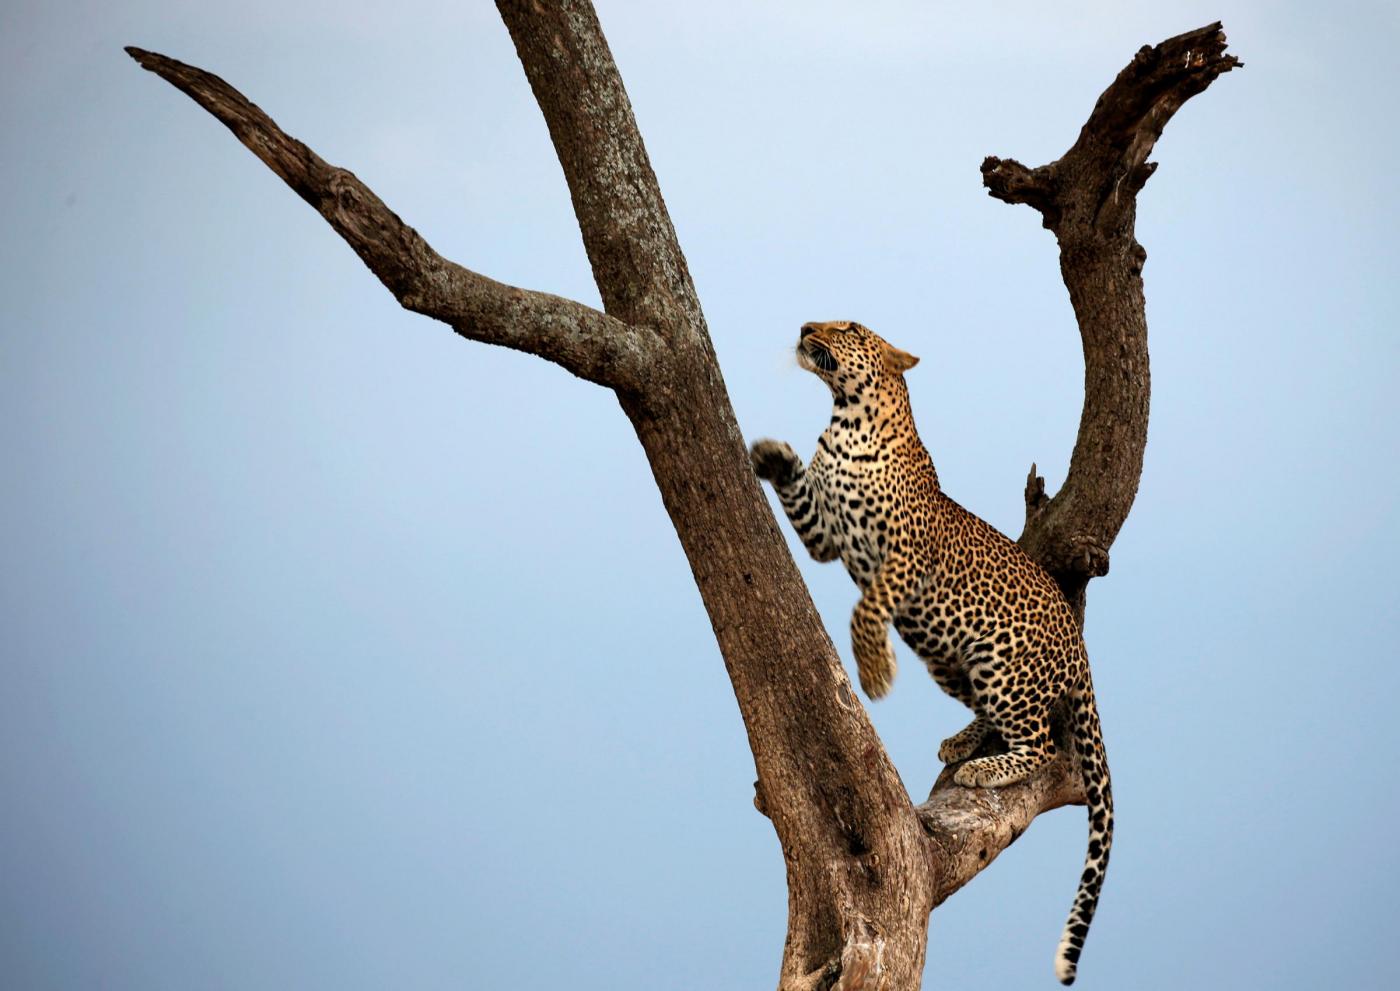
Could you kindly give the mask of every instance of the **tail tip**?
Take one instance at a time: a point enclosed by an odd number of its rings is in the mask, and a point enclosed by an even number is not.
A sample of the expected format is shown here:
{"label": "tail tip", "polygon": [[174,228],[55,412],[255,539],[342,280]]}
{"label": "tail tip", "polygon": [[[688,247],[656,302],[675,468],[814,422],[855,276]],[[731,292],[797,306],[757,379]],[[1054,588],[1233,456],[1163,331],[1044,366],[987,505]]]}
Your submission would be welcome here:
{"label": "tail tip", "polygon": [[1069,986],[1073,984],[1076,978],[1076,964],[1062,956],[1056,958],[1056,977],[1062,985]]}

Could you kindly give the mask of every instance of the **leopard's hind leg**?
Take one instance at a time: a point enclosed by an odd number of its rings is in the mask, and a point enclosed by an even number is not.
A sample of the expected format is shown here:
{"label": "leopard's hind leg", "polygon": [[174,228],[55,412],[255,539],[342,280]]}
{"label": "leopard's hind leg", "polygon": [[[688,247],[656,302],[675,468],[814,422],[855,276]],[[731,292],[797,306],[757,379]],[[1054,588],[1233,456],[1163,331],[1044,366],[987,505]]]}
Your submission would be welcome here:
{"label": "leopard's hind leg", "polygon": [[1006,753],[972,759],[957,769],[953,779],[959,784],[976,787],[999,787],[1021,781],[1056,755],[1050,728],[1050,700],[1046,689],[1036,681],[1034,666],[1013,664],[1011,647],[1004,647],[996,654],[986,645],[979,645],[968,669],[978,715],[1001,735],[1008,747]]}
{"label": "leopard's hind leg", "polygon": [[976,712],[976,701],[969,679],[949,657],[931,648],[927,631],[920,626],[921,612],[896,617],[894,623],[895,629],[905,641],[924,661],[932,677],[944,692],[973,710],[974,718],[964,729],[942,741],[938,749],[939,760],[946,765],[956,763],[967,758],[979,748],[992,727],[987,719]]}
{"label": "leopard's hind leg", "polygon": [[966,759],[978,749],[992,729],[991,722],[981,715],[977,715],[964,729],[942,741],[938,750],[938,759],[945,764],[952,764]]}

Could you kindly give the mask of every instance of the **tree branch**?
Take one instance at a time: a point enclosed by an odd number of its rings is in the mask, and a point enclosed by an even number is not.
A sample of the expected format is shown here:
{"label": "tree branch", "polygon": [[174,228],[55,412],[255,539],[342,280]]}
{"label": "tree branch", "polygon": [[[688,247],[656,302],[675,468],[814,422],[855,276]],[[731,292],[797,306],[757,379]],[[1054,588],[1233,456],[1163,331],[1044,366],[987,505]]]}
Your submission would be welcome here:
{"label": "tree branch", "polygon": [[[935,783],[927,800],[916,809],[920,822],[935,848],[935,907],[974,878],[1021,835],[1039,814],[1068,805],[1083,805],[1085,798],[1082,781],[1071,757],[1073,750],[1065,740],[1055,759],[1024,782],[995,789],[972,789],[956,785],[952,780],[953,768],[946,768]],[[990,748],[977,754],[999,752]]]}
{"label": "tree branch", "polygon": [[1054,201],[1053,179],[1048,167],[1043,166],[1033,170],[1013,159],[1000,159],[990,156],[983,160],[981,168],[983,180],[991,195],[1008,203],[1022,203],[1030,205],[1045,216],[1045,226],[1049,228],[1058,217]]}
{"label": "tree branch", "polygon": [[[1019,544],[1054,576],[1082,621],[1087,581],[1108,571],[1108,549],[1131,508],[1141,474],[1150,386],[1141,270],[1145,253],[1134,237],[1136,195],[1156,166],[1145,161],[1167,121],[1189,97],[1204,90],[1217,76],[1242,64],[1224,53],[1225,39],[1218,22],[1140,50],[1100,98],[1073,147],[1059,161],[1032,169],[1014,160],[989,157],[982,164],[983,183],[994,198],[1035,207],[1060,243],[1062,273],[1078,318],[1085,354],[1085,406],[1066,484],[1051,498],[1033,464],[1025,487],[1026,521]],[[935,906],[980,873],[1044,811],[1084,801],[1083,785],[1070,757],[1073,748],[1061,740],[1058,757],[1023,783],[994,790],[960,788],[946,768],[917,813],[935,848]]]}
{"label": "tree branch", "polygon": [[443,321],[464,337],[531,353],[557,363],[579,377],[625,392],[640,391],[657,342],[654,335],[572,300],[502,284],[442,258],[350,171],[329,165],[304,144],[284,133],[269,116],[218,76],[162,55],[129,46],[126,51],[139,63],[188,95],[220,121],[331,225],[405,308]]}
{"label": "tree branch", "polygon": [[1205,90],[1218,76],[1243,64],[1224,52],[1227,42],[1218,22],[1141,49],[1098,100],[1074,145],[1058,161],[1032,169],[1012,159],[987,158],[982,165],[983,181],[991,196],[1009,203],[1025,203],[1040,211],[1044,225],[1055,233],[1061,249],[1061,269],[1080,328],[1085,358],[1085,402],[1065,484],[1052,498],[1045,498],[1044,481],[1032,471],[1026,492],[1027,522],[1018,543],[1055,577],[1082,622],[1086,582],[1109,571],[1108,551],[1133,505],[1141,474],[1147,432],[1150,386],[1145,309],[1141,272],[1147,254],[1134,236],[1136,196],[1157,166],[1146,161],[1167,122],[1190,97]]}

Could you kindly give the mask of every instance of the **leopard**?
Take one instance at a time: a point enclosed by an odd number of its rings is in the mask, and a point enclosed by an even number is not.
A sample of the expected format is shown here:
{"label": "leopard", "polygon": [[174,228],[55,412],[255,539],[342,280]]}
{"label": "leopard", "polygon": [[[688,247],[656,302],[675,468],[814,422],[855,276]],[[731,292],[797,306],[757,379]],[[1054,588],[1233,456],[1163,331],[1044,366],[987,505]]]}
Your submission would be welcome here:
{"label": "leopard", "polygon": [[1022,781],[1056,756],[1056,736],[1069,737],[1084,787],[1090,824],[1085,867],[1055,956],[1055,974],[1063,985],[1072,984],[1107,869],[1113,832],[1111,783],[1085,645],[1078,619],[1054,579],[1009,538],[944,493],[932,460],[915,427],[905,375],[919,360],[853,320],[804,323],[796,347],[796,362],[830,387],[834,412],[806,466],[788,443],[762,438],[749,449],[754,472],[773,486],[786,516],[810,556],[820,563],[839,559],[861,592],[849,626],[860,686],[873,701],[889,693],[897,668],[890,626],[924,663],[938,687],[973,711],[970,724],[942,742],[937,753],[959,786],[994,789]]}

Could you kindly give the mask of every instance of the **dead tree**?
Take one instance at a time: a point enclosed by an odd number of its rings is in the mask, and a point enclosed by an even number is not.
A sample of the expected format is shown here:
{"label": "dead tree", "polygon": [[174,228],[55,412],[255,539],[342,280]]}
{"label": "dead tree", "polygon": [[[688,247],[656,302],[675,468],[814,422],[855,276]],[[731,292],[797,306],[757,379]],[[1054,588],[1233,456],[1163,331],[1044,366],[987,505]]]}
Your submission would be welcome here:
{"label": "dead tree", "polygon": [[[442,257],[349,171],[326,163],[221,78],[161,55],[130,47],[132,57],[198,102],[326,219],[405,308],[445,322],[463,337],[536,354],[615,392],[642,445],[706,606],[742,715],[757,769],[756,803],[777,831],[787,866],[789,917],[779,982],[783,989],[919,987],[931,911],[982,870],[1044,811],[1083,800],[1077,775],[1062,757],[1022,784],[989,792],[959,787],[942,775],[923,804],[912,802],[854,692],[757,483],[716,362],[701,307],[619,76],[593,8],[586,0],[497,0],[563,167],[604,312],[564,298],[502,284]],[[1081,330],[1086,367],[1084,409],[1065,485],[1050,498],[1032,466],[1021,545],[1054,576],[1082,618],[1085,585],[1108,569],[1108,551],[1137,493],[1145,443],[1149,390],[1142,270],[1145,253],[1134,237],[1135,199],[1155,166],[1146,160],[1167,121],[1186,100],[1236,65],[1218,22],[1140,50],[1099,99],[1073,146],[1058,161],[1036,168],[990,157],[981,166],[991,196],[1034,207],[1060,243],[1062,271]]]}

